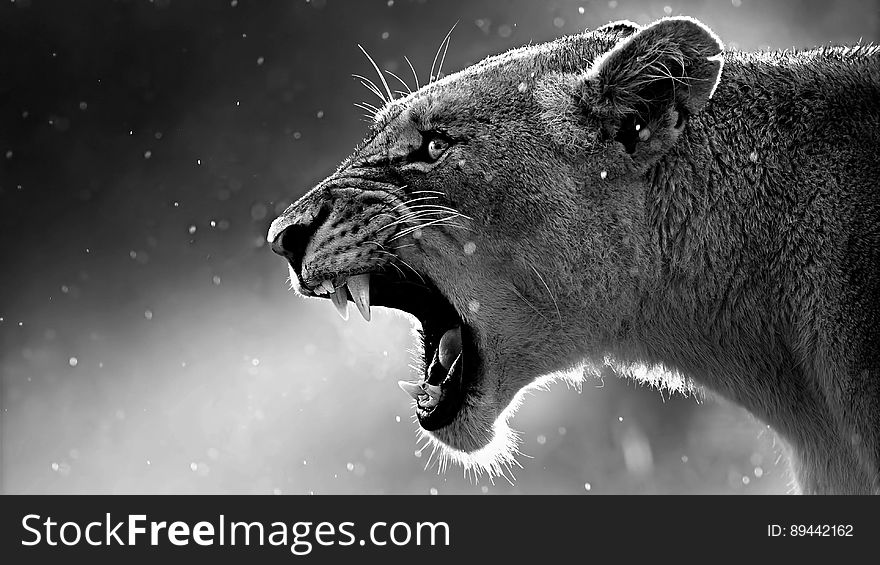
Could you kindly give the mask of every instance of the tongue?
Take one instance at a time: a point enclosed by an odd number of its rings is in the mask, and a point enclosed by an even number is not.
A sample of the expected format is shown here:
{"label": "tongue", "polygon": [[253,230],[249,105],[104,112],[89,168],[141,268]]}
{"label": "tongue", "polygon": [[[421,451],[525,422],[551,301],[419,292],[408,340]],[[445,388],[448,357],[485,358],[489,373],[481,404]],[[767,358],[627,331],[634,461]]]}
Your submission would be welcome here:
{"label": "tongue", "polygon": [[462,353],[462,340],[460,327],[455,327],[445,332],[441,338],[438,346],[439,358],[440,364],[447,370],[451,367],[456,358]]}

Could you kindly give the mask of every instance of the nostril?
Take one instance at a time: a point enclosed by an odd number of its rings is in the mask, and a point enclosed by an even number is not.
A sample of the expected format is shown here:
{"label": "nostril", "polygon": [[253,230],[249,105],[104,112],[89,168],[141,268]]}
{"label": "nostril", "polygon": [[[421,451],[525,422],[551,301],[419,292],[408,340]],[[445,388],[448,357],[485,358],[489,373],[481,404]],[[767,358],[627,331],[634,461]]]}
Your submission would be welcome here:
{"label": "nostril", "polygon": [[273,239],[270,243],[270,247],[273,252],[277,254],[285,257],[287,253],[285,249],[285,237],[288,232],[289,228],[286,228]]}
{"label": "nostril", "polygon": [[270,246],[273,252],[287,259],[298,273],[307,243],[311,234],[307,226],[297,225],[291,225],[280,232]]}
{"label": "nostril", "polygon": [[301,273],[301,268],[307,245],[319,228],[326,220],[329,214],[329,207],[325,202],[310,210],[302,211],[295,209],[276,219],[270,228],[267,238],[272,251],[286,259],[297,274]]}

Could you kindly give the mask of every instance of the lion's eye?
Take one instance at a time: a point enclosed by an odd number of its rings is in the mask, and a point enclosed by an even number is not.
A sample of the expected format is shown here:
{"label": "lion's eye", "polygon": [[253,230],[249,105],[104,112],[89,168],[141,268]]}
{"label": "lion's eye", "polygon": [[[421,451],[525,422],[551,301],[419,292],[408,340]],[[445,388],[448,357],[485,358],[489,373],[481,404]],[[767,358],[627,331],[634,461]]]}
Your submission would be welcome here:
{"label": "lion's eye", "polygon": [[435,137],[429,141],[427,148],[428,157],[429,157],[431,161],[436,161],[449,147],[449,141],[439,137]]}

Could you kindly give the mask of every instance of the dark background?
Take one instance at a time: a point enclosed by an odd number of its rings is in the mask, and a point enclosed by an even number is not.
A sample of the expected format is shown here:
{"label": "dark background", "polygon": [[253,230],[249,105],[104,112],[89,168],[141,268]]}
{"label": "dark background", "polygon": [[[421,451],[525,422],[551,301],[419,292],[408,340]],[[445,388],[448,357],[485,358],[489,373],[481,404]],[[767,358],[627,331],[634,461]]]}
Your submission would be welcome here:
{"label": "dark background", "polygon": [[670,398],[616,379],[586,383],[582,395],[557,387],[531,397],[511,423],[524,434],[516,483],[473,481],[454,469],[441,477],[417,449],[409,402],[395,382],[409,376],[409,323],[393,314],[342,322],[325,301],[302,301],[286,290],[286,266],[263,245],[270,219],[332,170],[360,139],[365,127],[354,101],[377,101],[349,75],[373,72],[355,44],[361,43],[382,66],[404,76],[406,54],[425,79],[439,41],[457,21],[445,68],[451,72],[496,52],[625,18],[644,24],[667,14],[691,14],[711,26],[730,47],[748,50],[878,40],[880,18],[876,1],[721,1],[643,2],[371,0],[77,1],[0,0],[0,460],[0,491],[8,493],[275,493],[509,493],[787,492],[789,478],[772,433],[742,411],[717,401]]}

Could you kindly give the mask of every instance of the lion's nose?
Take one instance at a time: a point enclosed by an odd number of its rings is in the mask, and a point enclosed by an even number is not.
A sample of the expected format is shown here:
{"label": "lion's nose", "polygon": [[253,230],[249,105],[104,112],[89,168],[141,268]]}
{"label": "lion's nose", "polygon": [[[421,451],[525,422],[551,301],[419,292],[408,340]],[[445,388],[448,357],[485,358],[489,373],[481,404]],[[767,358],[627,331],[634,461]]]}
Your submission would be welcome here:
{"label": "lion's nose", "polygon": [[293,264],[297,263],[297,258],[301,259],[302,255],[307,244],[307,239],[302,237],[305,226],[293,224],[286,226],[275,232],[270,231],[269,239],[271,248],[273,252],[287,259]]}
{"label": "lion's nose", "polygon": [[328,216],[328,207],[325,203],[310,201],[308,195],[283,214],[274,220],[267,235],[267,240],[272,251],[288,260],[296,273],[300,274],[302,261],[307,246],[312,237]]}

